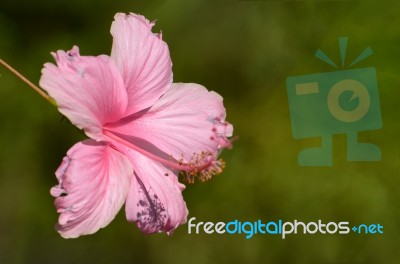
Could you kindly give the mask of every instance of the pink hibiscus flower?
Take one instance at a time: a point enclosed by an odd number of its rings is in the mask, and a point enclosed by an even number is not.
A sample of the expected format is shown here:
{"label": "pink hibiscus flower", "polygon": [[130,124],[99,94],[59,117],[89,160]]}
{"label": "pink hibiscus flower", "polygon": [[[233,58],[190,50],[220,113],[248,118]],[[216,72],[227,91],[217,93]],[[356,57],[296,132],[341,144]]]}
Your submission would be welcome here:
{"label": "pink hibiscus flower", "polygon": [[181,224],[185,223],[188,212],[181,193],[185,186],[178,181],[178,174],[183,174],[186,181],[193,182],[195,178],[205,181],[222,172],[224,162],[216,158],[223,148],[230,147],[231,143],[227,138],[232,135],[232,126],[225,121],[225,110],[221,96],[197,84],[172,83],[172,65],[168,48],[161,35],[150,32],[153,24],[141,15],[117,13],[111,27],[113,42],[111,56],[80,56],[76,45],[69,52],[59,51],[53,55],[58,65],[46,63],[43,69],[40,84],[57,103],[59,111],[90,138],[76,144],[68,151],[56,173],[59,184],[51,189],[59,216],[57,230],[65,239],[93,233],[109,224],[124,204],[128,221],[135,222],[144,233],[165,232],[169,234]]}

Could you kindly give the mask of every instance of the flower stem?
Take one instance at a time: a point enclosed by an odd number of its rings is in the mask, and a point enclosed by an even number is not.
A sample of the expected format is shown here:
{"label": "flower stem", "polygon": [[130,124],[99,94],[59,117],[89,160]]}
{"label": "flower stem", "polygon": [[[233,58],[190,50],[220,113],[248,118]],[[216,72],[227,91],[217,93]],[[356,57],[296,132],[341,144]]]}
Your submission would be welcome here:
{"label": "flower stem", "polygon": [[35,91],[41,96],[53,105],[56,106],[58,106],[57,105],[54,99],[50,97],[50,96],[37,86],[31,82],[25,77],[20,73],[4,61],[1,58],[0,60],[0,64],[2,65],[15,75],[30,87]]}

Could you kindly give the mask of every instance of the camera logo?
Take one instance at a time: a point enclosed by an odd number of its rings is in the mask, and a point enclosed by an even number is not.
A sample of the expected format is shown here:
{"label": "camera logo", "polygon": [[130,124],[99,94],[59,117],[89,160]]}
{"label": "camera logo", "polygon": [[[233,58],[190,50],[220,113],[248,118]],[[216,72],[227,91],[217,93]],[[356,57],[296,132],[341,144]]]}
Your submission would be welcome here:
{"label": "camera logo", "polygon": [[[308,148],[301,151],[298,156],[298,163],[302,166],[332,166],[332,136],[336,134],[347,134],[347,161],[378,161],[382,158],[380,148],[374,144],[358,142],[357,132],[361,131],[376,130],[382,128],[382,122],[377,81],[375,67],[366,68],[348,69],[330,72],[290,77],[286,80],[293,137],[297,139],[316,137],[321,137],[321,146],[317,148]],[[348,37],[339,37],[339,43],[342,67],[344,68]],[[373,50],[369,46],[348,66],[351,67],[371,55]],[[318,50],[314,56],[333,66],[338,67],[323,51]]]}

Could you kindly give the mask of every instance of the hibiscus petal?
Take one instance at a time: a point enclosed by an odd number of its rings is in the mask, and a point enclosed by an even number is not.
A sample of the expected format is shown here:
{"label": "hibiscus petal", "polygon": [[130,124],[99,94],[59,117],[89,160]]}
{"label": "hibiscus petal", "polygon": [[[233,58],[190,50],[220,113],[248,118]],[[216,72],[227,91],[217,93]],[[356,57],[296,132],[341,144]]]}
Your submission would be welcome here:
{"label": "hibiscus petal", "polygon": [[148,143],[147,149],[154,153],[155,147],[169,156],[185,162],[190,161],[193,157],[194,153],[208,152],[216,155],[219,150],[225,147],[229,147],[231,142],[226,138],[232,136],[233,127],[225,121],[225,110],[222,97],[214,92],[210,92],[202,86],[197,84],[190,84],[176,83],[149,110],[144,112],[139,115],[133,115],[129,117],[112,124],[107,125],[106,128],[125,140],[129,141],[135,145],[146,146],[143,142],[139,142],[138,138]]}
{"label": "hibiscus petal", "polygon": [[121,13],[115,14],[115,20],[112,24],[111,29],[111,33],[113,36],[113,43],[111,57],[115,61],[119,68],[126,86],[128,97],[128,113],[131,114],[152,106],[166,91],[172,85],[172,64],[167,44],[161,38],[161,34],[157,34],[150,32],[154,23],[150,23],[145,17],[138,15],[132,13],[128,15]]}
{"label": "hibiscus petal", "polygon": [[51,63],[46,63],[42,71],[42,76],[40,82],[40,86],[48,92],[50,96],[56,100],[60,112],[64,115],[77,127],[84,130],[87,135],[92,138],[98,140],[102,140],[101,131],[101,126],[107,122],[117,121],[125,113],[127,105],[127,97],[122,78],[114,62],[104,55],[98,57],[84,56],[80,56],[78,48],[76,46],[69,52],[59,51],[53,54],[57,62],[57,66]]}
{"label": "hibiscus petal", "polygon": [[136,222],[139,229],[146,233],[165,232],[170,234],[180,225],[185,223],[188,212],[181,193],[185,186],[178,182],[177,177],[172,171],[142,155],[130,150],[129,155],[135,171],[131,183],[131,187],[126,202],[126,215],[128,220],[132,222]]}
{"label": "hibiscus petal", "polygon": [[131,163],[123,154],[103,142],[97,142],[93,140],[87,140],[76,144],[68,151],[56,173],[59,184],[51,189],[51,193],[55,198],[55,206],[60,214],[57,226],[58,232],[65,238],[75,238],[81,235],[91,234],[108,225],[113,219],[123,205],[130,187],[130,180],[133,172]]}

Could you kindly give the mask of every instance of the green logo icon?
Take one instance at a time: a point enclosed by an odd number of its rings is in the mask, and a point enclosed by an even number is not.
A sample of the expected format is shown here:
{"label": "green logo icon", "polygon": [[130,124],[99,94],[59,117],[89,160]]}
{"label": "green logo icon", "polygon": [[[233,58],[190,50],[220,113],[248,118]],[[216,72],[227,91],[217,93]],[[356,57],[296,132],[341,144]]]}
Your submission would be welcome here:
{"label": "green logo icon", "polygon": [[[293,137],[297,139],[316,137],[321,137],[321,146],[317,148],[310,148],[302,150],[298,156],[298,163],[302,166],[332,166],[332,136],[336,134],[347,134],[347,161],[379,161],[381,157],[380,147],[370,143],[362,143],[358,141],[357,133],[361,131],[376,130],[382,128],[382,122],[377,81],[375,67],[366,68],[348,69],[323,73],[289,77],[286,81],[290,112],[292,132]],[[344,66],[348,37],[340,37],[339,42],[342,66]],[[372,49],[368,47],[348,66],[351,67],[372,54]],[[333,66],[338,67],[324,52],[318,50],[314,56]]]}

